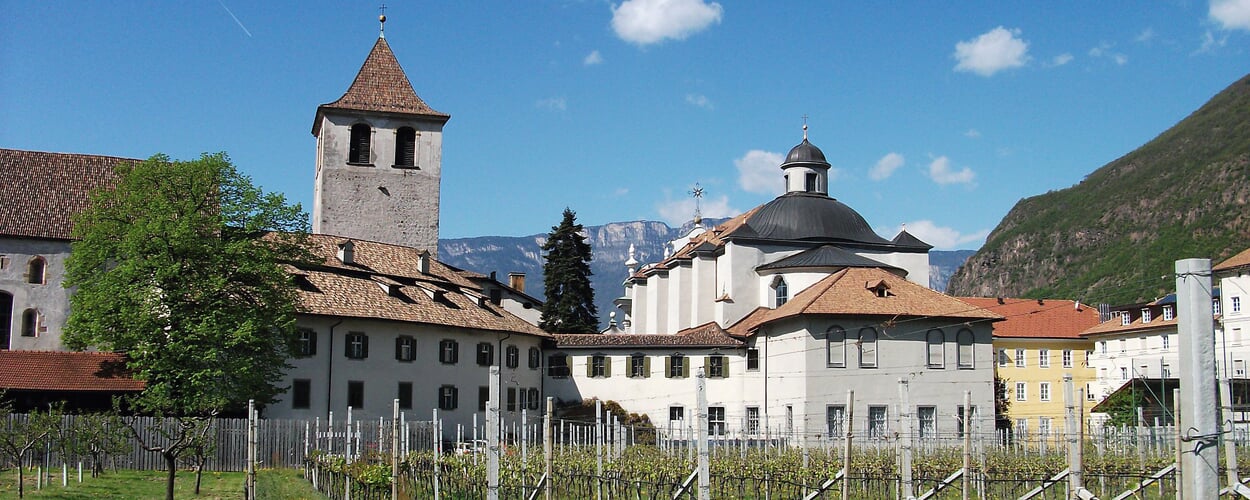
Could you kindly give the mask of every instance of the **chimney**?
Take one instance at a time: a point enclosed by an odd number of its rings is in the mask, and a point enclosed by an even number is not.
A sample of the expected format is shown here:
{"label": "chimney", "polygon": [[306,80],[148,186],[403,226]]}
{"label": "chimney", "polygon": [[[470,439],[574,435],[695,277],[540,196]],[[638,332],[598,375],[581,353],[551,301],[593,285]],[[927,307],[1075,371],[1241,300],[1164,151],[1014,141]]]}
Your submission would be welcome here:
{"label": "chimney", "polygon": [[355,264],[354,259],[354,243],[350,240],[346,240],[338,245],[337,258],[344,264]]}
{"label": "chimney", "polygon": [[422,274],[429,274],[430,262],[430,254],[427,250],[422,250],[418,256],[418,271]]}
{"label": "chimney", "polygon": [[1006,304],[1004,298],[1000,297],[998,297],[997,300],[997,304],[1002,305]]}
{"label": "chimney", "polygon": [[519,292],[524,293],[525,289],[525,273],[515,272],[510,272],[508,276],[509,278],[509,286]]}

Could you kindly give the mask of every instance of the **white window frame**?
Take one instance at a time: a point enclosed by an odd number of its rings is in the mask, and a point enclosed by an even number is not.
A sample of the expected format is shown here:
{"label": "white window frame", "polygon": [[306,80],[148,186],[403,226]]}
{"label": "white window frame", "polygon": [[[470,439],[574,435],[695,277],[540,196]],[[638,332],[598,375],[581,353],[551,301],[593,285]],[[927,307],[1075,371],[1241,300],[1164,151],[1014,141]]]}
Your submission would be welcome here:
{"label": "white window frame", "polygon": [[1043,348],[1038,350],[1039,354],[1039,368],[1050,368],[1050,360],[1049,349]]}
{"label": "white window frame", "polygon": [[1163,320],[1168,321],[1174,319],[1174,311],[1173,306],[1169,305],[1165,305],[1163,308]]}
{"label": "white window frame", "polygon": [[1241,310],[1241,301],[1239,296],[1232,296],[1230,300],[1230,314],[1235,315],[1240,314]]}
{"label": "white window frame", "polygon": [[1009,366],[1010,360],[1007,354],[1007,348],[999,348],[998,351],[998,367],[1004,367]]}
{"label": "white window frame", "polygon": [[1023,402],[1027,401],[1027,382],[1016,382],[1015,387],[1015,401]]}
{"label": "white window frame", "polygon": [[1045,402],[1049,402],[1051,399],[1050,388],[1050,382],[1039,382],[1039,401]]}
{"label": "white window frame", "polygon": [[1170,349],[1170,336],[1166,333],[1162,333],[1161,336],[1162,343],[1162,347],[1165,351]]}
{"label": "white window frame", "polygon": [[1074,365],[1074,355],[1072,349],[1064,349],[1061,354],[1062,358],[1062,368],[1072,368]]}
{"label": "white window frame", "polygon": [[1143,308],[1141,311],[1142,323],[1150,323],[1152,319],[1151,309],[1147,308]]}

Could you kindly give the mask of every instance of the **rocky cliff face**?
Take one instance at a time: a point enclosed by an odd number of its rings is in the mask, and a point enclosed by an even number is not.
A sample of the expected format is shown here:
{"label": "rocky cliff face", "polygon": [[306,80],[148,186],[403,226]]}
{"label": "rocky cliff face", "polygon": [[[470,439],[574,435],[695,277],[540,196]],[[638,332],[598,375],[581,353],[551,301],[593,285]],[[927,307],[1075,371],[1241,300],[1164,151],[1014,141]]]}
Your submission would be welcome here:
{"label": "rocky cliff face", "polygon": [[[668,253],[665,248],[668,242],[688,233],[692,225],[673,228],[662,222],[648,221],[632,221],[585,227],[587,240],[591,246],[593,257],[591,264],[595,300],[601,319],[601,328],[606,327],[610,312],[616,310],[612,303],[623,294],[623,283],[627,273],[624,263],[628,258],[628,249],[632,243],[635,247],[635,258],[642,264],[659,261]],[[508,272],[522,272],[527,274],[526,293],[541,299],[543,295],[543,259],[540,248],[546,239],[546,233],[520,237],[488,236],[439,240],[439,260],[452,265],[484,274],[496,272],[499,281],[506,283]],[[941,252],[930,252],[931,264],[930,285],[940,291],[945,285],[945,280],[972,251]],[[704,221],[709,226],[721,223],[724,219]]]}
{"label": "rocky cliff face", "polygon": [[1250,76],[1228,87],[1198,110],[1145,145],[1099,169],[1073,187],[1021,200],[989,235],[985,245],[952,276],[948,292],[960,295],[1079,299],[1084,302],[1124,303],[1153,299],[1174,289],[1174,260],[1204,256],[1216,262],[1250,246],[1250,108]]}

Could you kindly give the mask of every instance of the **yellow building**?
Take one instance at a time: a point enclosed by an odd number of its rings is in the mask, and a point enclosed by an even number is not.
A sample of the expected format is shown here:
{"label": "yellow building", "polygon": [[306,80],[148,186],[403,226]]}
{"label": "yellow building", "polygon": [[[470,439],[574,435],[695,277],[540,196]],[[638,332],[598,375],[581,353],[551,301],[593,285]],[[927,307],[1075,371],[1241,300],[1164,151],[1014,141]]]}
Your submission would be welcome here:
{"label": "yellow building", "polygon": [[1064,374],[1071,374],[1073,379],[1073,397],[1079,397],[1078,389],[1085,389],[1086,399],[1085,409],[1086,417],[1096,401],[1090,399],[1090,385],[1097,375],[1087,362],[1087,357],[1094,344],[1079,334],[1099,323],[1099,311],[1070,300],[1033,299],[963,298],[966,303],[1005,316],[1005,320],[994,324],[993,343],[996,353],[996,375],[1006,383],[1006,395],[1010,403],[1008,415],[1016,435],[1047,436],[1063,431],[1066,414],[1064,395]]}

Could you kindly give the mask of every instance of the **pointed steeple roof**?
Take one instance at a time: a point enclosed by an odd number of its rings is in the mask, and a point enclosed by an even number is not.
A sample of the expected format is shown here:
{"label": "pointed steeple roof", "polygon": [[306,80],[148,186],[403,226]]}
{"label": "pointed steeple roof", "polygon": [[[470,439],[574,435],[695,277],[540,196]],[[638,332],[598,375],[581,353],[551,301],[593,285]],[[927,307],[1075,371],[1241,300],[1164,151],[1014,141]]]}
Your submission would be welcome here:
{"label": "pointed steeple roof", "polygon": [[924,242],[904,229],[891,240],[897,246],[904,247],[921,248],[925,250],[929,250],[933,248],[933,246]]}
{"label": "pointed steeple roof", "polygon": [[[333,109],[393,113],[426,116],[445,122],[450,116],[430,108],[415,92],[410,82],[384,38],[379,37],[348,90],[336,101],[318,107],[318,116],[324,109]],[[314,132],[318,124],[314,124]]]}

